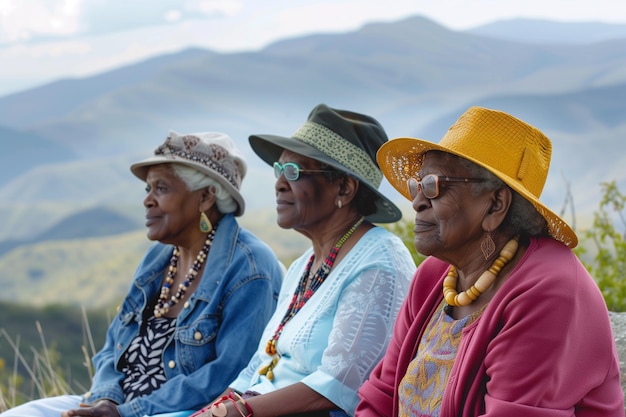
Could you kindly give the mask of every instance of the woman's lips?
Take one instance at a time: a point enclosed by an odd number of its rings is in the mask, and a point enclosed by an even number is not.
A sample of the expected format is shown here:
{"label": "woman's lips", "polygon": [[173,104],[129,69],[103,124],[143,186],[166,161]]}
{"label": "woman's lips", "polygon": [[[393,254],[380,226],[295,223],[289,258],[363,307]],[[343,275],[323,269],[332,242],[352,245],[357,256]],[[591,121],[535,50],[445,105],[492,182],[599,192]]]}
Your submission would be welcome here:
{"label": "woman's lips", "polygon": [[291,205],[292,205],[292,203],[286,200],[281,199],[277,199],[276,202],[277,208],[286,206]]}
{"label": "woman's lips", "polygon": [[148,227],[150,226],[159,220],[159,217],[157,216],[146,216],[145,226]]}
{"label": "woman's lips", "polygon": [[420,233],[428,230],[435,226],[434,225],[433,223],[417,220],[416,219],[414,226],[414,233]]}

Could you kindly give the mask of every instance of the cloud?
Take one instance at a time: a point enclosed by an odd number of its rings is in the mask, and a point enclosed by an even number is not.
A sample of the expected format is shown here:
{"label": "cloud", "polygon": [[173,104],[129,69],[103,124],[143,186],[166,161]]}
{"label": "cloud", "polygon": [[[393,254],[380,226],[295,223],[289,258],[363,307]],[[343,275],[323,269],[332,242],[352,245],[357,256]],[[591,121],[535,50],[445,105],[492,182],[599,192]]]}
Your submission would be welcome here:
{"label": "cloud", "polygon": [[189,0],[185,1],[175,0],[0,0],[0,45],[9,45],[19,43],[44,41],[75,36],[84,36],[99,35],[146,27],[164,25],[187,20],[212,19],[231,16],[236,14],[244,7],[239,0]]}
{"label": "cloud", "polygon": [[39,36],[66,36],[74,34],[80,30],[80,0],[0,0],[0,43],[4,44],[28,41]]}
{"label": "cloud", "polygon": [[622,0],[594,0],[594,7],[590,9],[587,0],[528,0],[521,2],[494,0],[448,0],[426,1],[404,0],[102,0],[0,0],[0,95],[64,77],[86,76],[157,55],[193,47],[205,48],[221,52],[249,51],[259,49],[274,41],[314,33],[342,32],[355,30],[368,22],[392,21],[420,14],[454,30],[462,30],[498,20],[519,17],[547,18],[554,20],[588,20],[626,22],[626,8],[621,7]]}

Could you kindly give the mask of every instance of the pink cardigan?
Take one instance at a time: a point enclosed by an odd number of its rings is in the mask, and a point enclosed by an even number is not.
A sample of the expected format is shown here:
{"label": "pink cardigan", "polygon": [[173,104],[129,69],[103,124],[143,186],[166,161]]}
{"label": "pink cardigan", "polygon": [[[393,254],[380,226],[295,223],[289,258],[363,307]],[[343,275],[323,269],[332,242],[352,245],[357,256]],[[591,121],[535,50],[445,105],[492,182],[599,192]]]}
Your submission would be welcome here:
{"label": "pink cardigan", "polygon": [[[624,398],[620,383],[619,363],[607,309],[598,287],[571,250],[562,244],[550,239],[532,239],[527,252],[476,322],[464,329],[456,360],[445,391],[440,412],[442,417],[458,416],[539,417],[625,417]],[[416,347],[428,320],[442,299],[442,281],[450,265],[431,257],[423,262],[416,272],[408,295],[396,321],[393,337],[384,357],[358,392],[361,400],[356,411],[355,417],[394,417],[398,415],[398,386],[416,352]]]}

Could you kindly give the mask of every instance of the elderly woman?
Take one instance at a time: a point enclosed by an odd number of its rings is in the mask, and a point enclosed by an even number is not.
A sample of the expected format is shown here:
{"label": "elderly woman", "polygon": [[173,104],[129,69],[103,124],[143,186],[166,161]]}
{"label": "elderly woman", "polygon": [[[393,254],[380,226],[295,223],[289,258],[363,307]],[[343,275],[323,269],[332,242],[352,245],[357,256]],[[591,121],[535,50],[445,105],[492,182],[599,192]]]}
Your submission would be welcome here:
{"label": "elderly woman", "polygon": [[389,349],[359,393],[361,399],[356,416],[421,416],[594,417],[625,416],[618,361],[607,310],[598,287],[571,250],[578,242],[571,228],[538,200],[548,173],[552,144],[539,130],[505,113],[473,106],[451,127],[438,145],[409,137],[390,141],[377,152],[380,165],[389,183],[411,200],[415,213],[415,249],[428,257],[417,269],[406,303],[399,315]]}
{"label": "elderly woman", "polygon": [[409,251],[400,240],[385,229],[371,224],[397,221],[401,216],[399,210],[377,190],[383,178],[375,160],[375,152],[388,138],[378,122],[369,116],[319,105],[311,112],[307,122],[291,137],[256,135],[249,137],[252,148],[263,160],[274,167],[278,225],[285,229],[293,229],[310,239],[312,247],[291,265],[286,274],[276,311],[266,327],[256,353],[222,398],[199,413],[217,416],[279,416],[305,413],[309,416],[320,416],[352,414],[358,402],[357,389],[380,359],[390,338],[393,323],[407,290],[415,266]]}
{"label": "elderly woman", "polygon": [[272,251],[251,233],[239,227],[235,218],[244,213],[244,201],[239,191],[246,169],[245,162],[229,137],[223,134],[210,132],[186,135],[171,133],[152,158],[131,165],[132,173],[147,183],[145,200],[147,237],[156,242],[148,251],[139,265],[129,291],[108,330],[105,345],[94,358],[95,374],[90,392],[83,396],[63,396],[34,401],[8,411],[3,416],[45,417],[72,416],[107,416],[138,417],[184,409],[197,409],[220,394],[247,363],[254,351],[267,321],[274,311],[282,275],[279,264]]}

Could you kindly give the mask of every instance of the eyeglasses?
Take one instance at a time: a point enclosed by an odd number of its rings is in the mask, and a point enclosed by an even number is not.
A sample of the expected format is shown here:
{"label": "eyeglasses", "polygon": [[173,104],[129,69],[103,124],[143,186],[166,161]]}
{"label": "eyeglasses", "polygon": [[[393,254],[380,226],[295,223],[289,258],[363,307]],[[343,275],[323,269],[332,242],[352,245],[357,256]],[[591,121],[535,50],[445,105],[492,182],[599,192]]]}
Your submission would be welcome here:
{"label": "eyeglasses", "polygon": [[453,177],[440,176],[433,174],[428,174],[423,179],[409,178],[407,184],[411,200],[415,199],[420,191],[421,191],[427,199],[434,199],[439,197],[441,188],[445,187],[447,183],[454,182],[468,183],[473,182],[482,182],[487,180],[483,178],[475,178]]}
{"label": "eyeglasses", "polygon": [[281,174],[284,174],[285,178],[290,181],[296,181],[300,178],[300,174],[314,174],[331,173],[335,173],[338,171],[324,170],[313,170],[303,169],[297,164],[293,162],[288,162],[284,164],[280,164],[278,161],[273,163],[275,177],[279,178]]}

